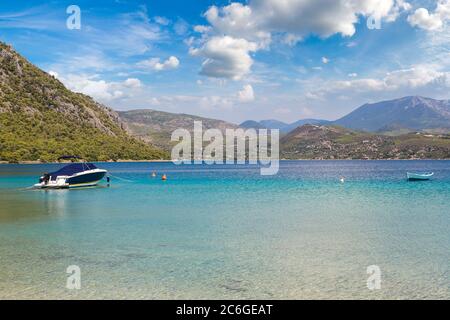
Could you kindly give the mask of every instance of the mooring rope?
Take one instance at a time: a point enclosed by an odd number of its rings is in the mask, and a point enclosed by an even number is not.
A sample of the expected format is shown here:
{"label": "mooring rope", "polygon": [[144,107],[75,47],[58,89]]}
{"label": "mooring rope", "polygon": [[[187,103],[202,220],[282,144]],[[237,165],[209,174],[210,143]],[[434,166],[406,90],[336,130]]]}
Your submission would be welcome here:
{"label": "mooring rope", "polygon": [[123,178],[113,175],[110,173],[108,173],[109,176],[119,180],[127,182],[131,182],[131,183],[135,182],[135,181]]}

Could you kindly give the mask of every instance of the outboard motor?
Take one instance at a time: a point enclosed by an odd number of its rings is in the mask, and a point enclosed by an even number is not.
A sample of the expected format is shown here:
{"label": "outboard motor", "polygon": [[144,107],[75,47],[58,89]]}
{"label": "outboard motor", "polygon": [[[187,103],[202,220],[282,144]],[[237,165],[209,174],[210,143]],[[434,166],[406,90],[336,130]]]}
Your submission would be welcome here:
{"label": "outboard motor", "polygon": [[43,183],[46,184],[47,184],[50,179],[50,175],[47,173],[45,173],[41,178],[40,176],[39,183],[45,182]]}

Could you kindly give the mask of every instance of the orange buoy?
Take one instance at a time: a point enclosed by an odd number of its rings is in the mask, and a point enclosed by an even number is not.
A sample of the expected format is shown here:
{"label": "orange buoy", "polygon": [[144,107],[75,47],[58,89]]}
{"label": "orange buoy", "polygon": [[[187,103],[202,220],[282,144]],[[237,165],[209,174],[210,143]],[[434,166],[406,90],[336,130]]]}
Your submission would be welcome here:
{"label": "orange buoy", "polygon": [[167,177],[164,173],[162,176],[162,180],[165,181],[167,180]]}

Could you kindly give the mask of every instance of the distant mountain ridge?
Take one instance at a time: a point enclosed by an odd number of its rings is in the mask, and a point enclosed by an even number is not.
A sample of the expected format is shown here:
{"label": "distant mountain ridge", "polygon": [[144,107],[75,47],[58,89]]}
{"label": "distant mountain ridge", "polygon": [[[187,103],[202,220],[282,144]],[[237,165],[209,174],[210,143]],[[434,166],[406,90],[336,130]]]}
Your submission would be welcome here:
{"label": "distant mountain ridge", "polygon": [[138,110],[122,111],[118,112],[121,119],[126,123],[129,133],[133,136],[143,140],[165,150],[169,151],[173,143],[170,141],[172,132],[177,129],[182,128],[191,132],[193,131],[194,121],[201,121],[204,130],[211,129],[218,129],[222,131],[228,128],[234,129],[239,126],[225,121],[196,116],[192,115],[172,113],[148,109],[136,109]]}
{"label": "distant mountain ridge", "polygon": [[369,104],[365,104],[347,115],[333,122],[333,124],[339,125],[347,128],[372,132],[381,131],[388,131],[390,127],[409,129],[411,131],[440,131],[448,132],[450,129],[450,100],[437,100],[429,98],[417,96],[409,96],[398,99]]}
{"label": "distant mountain ridge", "polygon": [[262,120],[260,121],[248,120],[240,124],[239,127],[247,129],[251,128],[256,129],[278,129],[282,133],[287,133],[293,130],[298,127],[306,124],[321,125],[329,124],[331,122],[326,120],[312,119],[304,119],[291,123],[287,123],[277,120]]}
{"label": "distant mountain ridge", "polygon": [[[313,119],[303,119],[289,124],[278,120],[246,121],[237,126],[224,121],[199,117],[185,114],[176,114],[152,110],[133,110],[118,113],[134,136],[149,142],[166,150],[170,150],[172,145],[170,141],[171,132],[178,128],[184,128],[191,131],[195,120],[202,120],[204,129],[217,128],[223,131],[227,128],[279,129],[283,135],[280,141],[281,156],[290,159],[393,159],[450,158],[450,140],[448,134],[439,135],[415,134],[421,126],[412,126],[410,121],[404,118],[386,116],[387,111],[377,111],[377,125],[369,128],[375,131],[353,129],[338,125],[339,121],[332,121]],[[386,108],[393,106],[398,109],[399,104],[403,110],[430,108],[445,117],[446,113],[446,101],[436,104],[434,99],[418,97],[407,97],[380,103]],[[367,104],[352,112],[358,115],[362,111],[367,108],[372,109],[371,105]],[[450,123],[443,121],[433,127],[437,128]],[[357,122],[348,126],[359,127],[361,123]],[[443,129],[445,133],[450,132]]]}

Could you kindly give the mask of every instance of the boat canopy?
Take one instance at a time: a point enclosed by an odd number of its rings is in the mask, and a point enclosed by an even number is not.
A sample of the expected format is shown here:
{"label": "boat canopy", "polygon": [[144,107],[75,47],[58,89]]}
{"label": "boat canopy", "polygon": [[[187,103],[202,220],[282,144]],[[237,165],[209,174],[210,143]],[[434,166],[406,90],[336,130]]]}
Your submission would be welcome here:
{"label": "boat canopy", "polygon": [[75,174],[81,172],[88,170],[92,170],[97,168],[94,164],[90,163],[74,163],[67,165],[60,169],[60,170],[50,173],[49,172],[50,177],[53,181],[58,176],[70,176]]}

